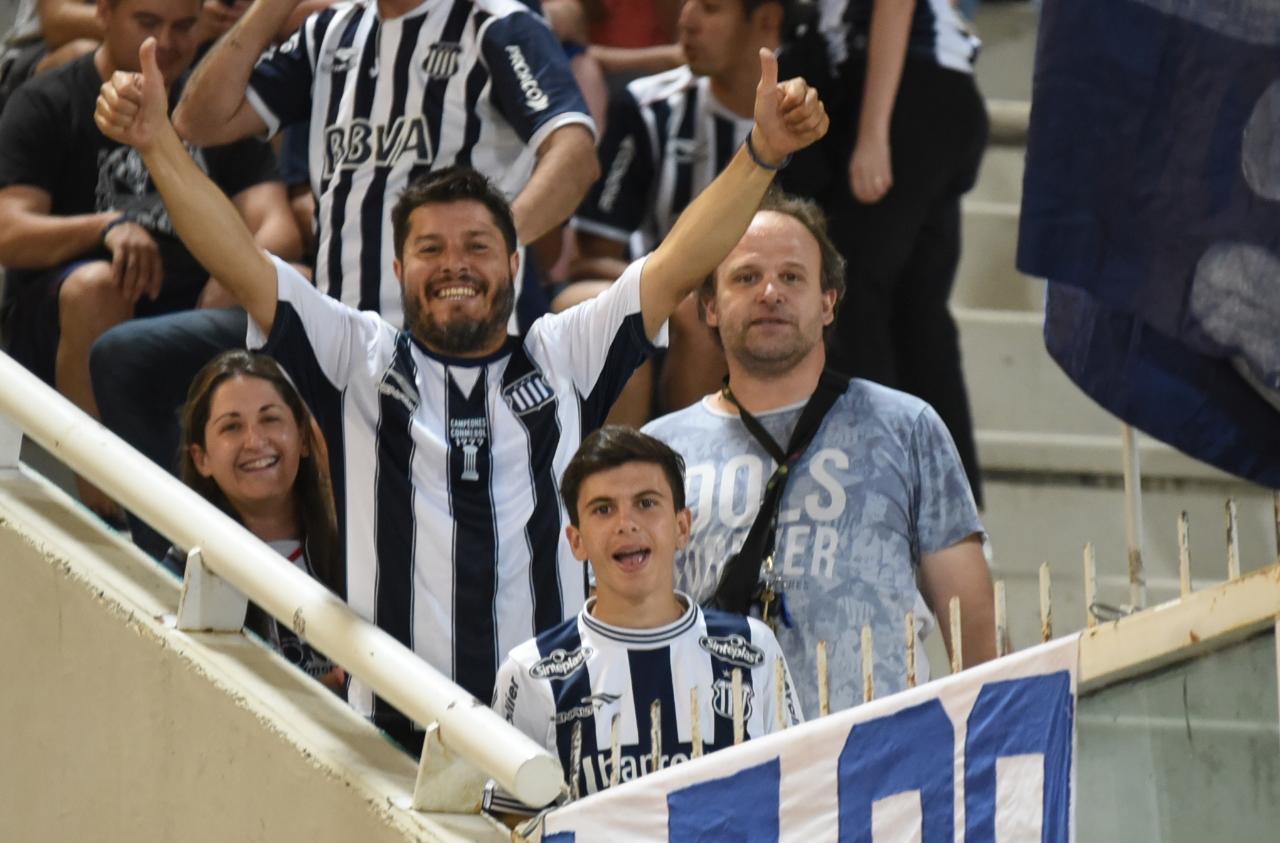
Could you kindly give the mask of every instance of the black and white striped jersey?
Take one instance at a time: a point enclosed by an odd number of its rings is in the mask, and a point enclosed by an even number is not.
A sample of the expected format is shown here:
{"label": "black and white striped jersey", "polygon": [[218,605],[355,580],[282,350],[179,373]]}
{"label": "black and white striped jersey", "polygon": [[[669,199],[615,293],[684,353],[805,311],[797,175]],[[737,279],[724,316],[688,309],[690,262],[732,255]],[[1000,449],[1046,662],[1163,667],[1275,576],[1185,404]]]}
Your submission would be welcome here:
{"label": "black and white striped jersey", "polygon": [[[916,0],[908,43],[908,54],[930,60],[941,66],[971,74],[981,43],[953,8],[952,0]],[[819,8],[819,29],[827,42],[833,66],[839,67],[854,53],[865,53],[869,37],[871,16],[874,0],[816,0]]]}
{"label": "black and white striped jersey", "polygon": [[[500,670],[493,701],[493,709],[560,758],[564,770],[572,772],[572,738],[575,724],[582,724],[578,766],[579,791],[583,796],[609,787],[612,771],[612,727],[614,715],[619,715],[619,784],[690,759],[692,748],[692,688],[698,688],[698,722],[704,753],[733,745],[732,670],[741,668],[745,735],[749,740],[777,730],[779,717],[787,726],[802,721],[788,670],[783,662],[782,707],[779,711],[775,664],[783,656],[773,633],[760,621],[729,613],[702,609],[685,595],[677,595],[689,608],[675,623],[655,629],[625,629],[601,622],[590,614],[594,597],[576,617],[514,648]],[[488,797],[490,810],[519,813],[531,810],[495,787]],[[661,744],[656,763],[652,742],[651,706],[655,699],[660,703]]]}
{"label": "black and white striped jersey", "polygon": [[[599,426],[628,378],[653,347],[646,338],[640,305],[641,260],[634,263],[606,293],[569,311],[536,319],[530,330],[487,358],[459,359],[436,355],[377,315],[352,309],[319,292],[286,263],[277,260],[278,304],[269,338],[251,320],[247,345],[261,348],[281,362],[312,410],[325,435],[347,568],[347,600],[353,608],[480,699],[489,699],[500,658],[517,644],[577,613],[585,597],[585,565],[573,559],[561,527],[565,520],[558,492],[559,477],[585,435]],[[349,700],[394,735],[406,728],[406,720],[353,678]]]}
{"label": "black and white striped jersey", "polygon": [[283,45],[265,55],[253,71],[246,97],[273,133],[283,126],[308,121],[310,181],[317,200],[317,287],[352,307],[380,312],[396,326],[403,321],[400,289],[392,270],[393,246],[389,212],[402,190],[414,177],[452,164],[468,165],[487,176],[511,200],[530,179],[539,145],[554,129],[576,122],[595,130],[562,48],[543,19],[518,0],[425,0],[414,11],[386,21],[378,15],[376,0],[354,0],[317,12]]}
{"label": "black and white striped jersey", "polygon": [[636,231],[642,233],[641,250],[651,249],[667,234],[682,211],[727,165],[753,125],[752,117],[739,117],[713,97],[709,78],[694,76],[687,66],[632,81],[610,104],[606,131],[599,152],[604,175],[592,188],[573,220],[574,226],[585,232],[619,242],[629,242]]}

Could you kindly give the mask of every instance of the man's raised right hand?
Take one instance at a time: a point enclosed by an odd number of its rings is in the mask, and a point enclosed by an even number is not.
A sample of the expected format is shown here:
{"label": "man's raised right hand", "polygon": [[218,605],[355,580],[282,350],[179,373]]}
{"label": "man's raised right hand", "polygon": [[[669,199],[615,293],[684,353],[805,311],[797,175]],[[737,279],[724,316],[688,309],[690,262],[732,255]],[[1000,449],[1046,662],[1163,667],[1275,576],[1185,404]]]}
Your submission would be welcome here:
{"label": "man's raised right hand", "polygon": [[169,128],[168,100],[163,77],[157,65],[155,57],[155,38],[148,38],[139,49],[141,73],[117,71],[101,87],[94,116],[95,122],[102,133],[111,140],[132,146],[145,154],[163,132]]}

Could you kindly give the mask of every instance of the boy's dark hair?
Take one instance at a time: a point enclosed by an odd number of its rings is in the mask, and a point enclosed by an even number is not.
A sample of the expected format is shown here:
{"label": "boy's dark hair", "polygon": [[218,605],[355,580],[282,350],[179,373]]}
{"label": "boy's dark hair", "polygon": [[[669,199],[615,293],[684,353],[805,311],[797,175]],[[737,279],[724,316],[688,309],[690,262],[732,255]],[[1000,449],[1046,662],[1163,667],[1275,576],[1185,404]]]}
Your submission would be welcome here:
{"label": "boy's dark hair", "polygon": [[608,424],[586,437],[564,471],[559,491],[573,527],[579,526],[578,497],[582,485],[588,477],[633,462],[655,464],[662,469],[670,486],[675,512],[685,509],[684,470],[685,466],[683,458],[662,441],[629,427]]}
{"label": "boy's dark hair", "polygon": [[453,166],[436,171],[412,181],[401,194],[391,212],[395,253],[397,258],[403,260],[404,247],[409,233],[409,219],[413,211],[424,205],[448,203],[469,200],[480,202],[490,211],[495,224],[501,232],[509,254],[516,253],[517,239],[513,216],[506,200],[482,174],[466,166]]}
{"label": "boy's dark hair", "polygon": [[[789,195],[775,186],[770,188],[763,198],[758,211],[771,211],[791,217],[799,222],[816,240],[820,253],[820,287],[822,291],[835,290],[837,309],[845,293],[845,260],[833,243],[828,233],[826,219],[820,207],[813,201]],[[699,318],[705,322],[706,302],[715,297],[716,267],[704,280],[697,292],[697,307]],[[830,333],[835,321],[827,327],[826,333]]]}

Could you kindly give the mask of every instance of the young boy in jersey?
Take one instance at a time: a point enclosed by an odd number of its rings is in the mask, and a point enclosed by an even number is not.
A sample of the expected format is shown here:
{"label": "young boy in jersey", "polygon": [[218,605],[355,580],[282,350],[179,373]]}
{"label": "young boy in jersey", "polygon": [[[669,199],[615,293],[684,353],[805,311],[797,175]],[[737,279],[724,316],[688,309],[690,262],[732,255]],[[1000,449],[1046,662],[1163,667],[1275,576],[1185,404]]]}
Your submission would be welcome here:
{"label": "young boy in jersey", "polygon": [[[691,514],[684,501],[683,459],[663,442],[629,428],[608,425],[587,437],[566,468],[560,489],[570,520],[565,532],[576,559],[590,562],[595,575],[596,591],[579,614],[514,648],[499,670],[493,707],[518,728],[559,756],[572,788],[583,796],[608,787],[613,777],[611,734],[617,718],[619,783],[689,759],[693,750],[691,689],[697,688],[697,714],[703,753],[733,745],[734,725],[733,671],[740,668],[745,739],[760,736],[802,720],[778,643],[767,627],[755,619],[704,609],[674,588],[674,555],[690,540]],[[489,809],[504,813],[529,813],[530,809],[495,789],[487,800]],[[660,751],[652,747],[654,701],[659,702]],[[775,679],[781,661],[783,680],[781,707]],[[573,733],[580,726],[578,761],[574,764]]]}

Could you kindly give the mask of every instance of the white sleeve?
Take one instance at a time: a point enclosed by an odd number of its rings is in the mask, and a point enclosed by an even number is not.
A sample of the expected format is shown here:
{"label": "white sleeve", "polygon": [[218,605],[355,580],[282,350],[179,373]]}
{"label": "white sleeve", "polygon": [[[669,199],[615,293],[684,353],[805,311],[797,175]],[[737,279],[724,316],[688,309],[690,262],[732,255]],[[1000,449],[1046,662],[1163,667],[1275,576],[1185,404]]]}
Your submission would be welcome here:
{"label": "white sleeve", "polygon": [[633,372],[655,349],[667,345],[667,327],[665,323],[652,343],[646,336],[640,301],[641,277],[648,255],[632,262],[617,280],[599,295],[560,313],[540,318],[530,330],[530,339],[538,344],[543,354],[556,361],[557,369],[569,374],[584,405],[584,424],[593,427],[601,423]]}
{"label": "white sleeve", "polygon": [[385,337],[389,349],[394,345],[394,329],[374,314],[357,311],[322,293],[285,261],[272,256],[277,272],[277,307],[270,334],[265,336],[253,319],[249,320],[246,340],[249,350],[261,350],[275,358],[283,367],[305,397],[316,395],[325,388],[341,390],[347,386],[354,372],[368,367],[371,355],[377,355],[380,341]]}

